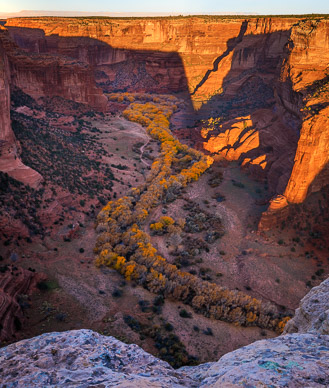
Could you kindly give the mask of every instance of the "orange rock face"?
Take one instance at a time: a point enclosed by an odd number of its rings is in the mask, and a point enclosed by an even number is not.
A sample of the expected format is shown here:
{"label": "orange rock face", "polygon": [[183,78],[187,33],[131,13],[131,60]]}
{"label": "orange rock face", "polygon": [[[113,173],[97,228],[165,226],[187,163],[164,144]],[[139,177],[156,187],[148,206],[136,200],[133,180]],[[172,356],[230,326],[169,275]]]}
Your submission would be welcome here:
{"label": "orange rock face", "polygon": [[[290,55],[284,67],[283,78],[289,77],[292,82],[292,89],[302,97],[302,102],[299,106],[302,119],[299,138],[293,166],[286,188],[283,192],[288,203],[302,203],[310,193],[318,191],[329,184],[329,71],[328,67],[329,59],[329,21],[299,21],[292,29],[291,37],[293,44]],[[264,214],[260,222],[260,229],[270,229],[272,220],[278,218],[283,219],[288,211],[283,208],[271,211],[271,205],[269,210]]]}
{"label": "orange rock face", "polygon": [[259,230],[268,230],[272,228],[276,225],[278,225],[282,222],[288,217],[289,213],[288,203],[286,197],[282,195],[278,195],[273,198],[270,201],[269,207],[268,207],[267,211],[263,213],[260,221],[258,226]]}
{"label": "orange rock face", "polygon": [[[166,91],[181,90],[186,87],[196,100],[206,101],[222,87],[226,75],[230,70],[235,47],[246,35],[259,34],[259,40],[268,40],[265,35],[273,33],[286,35],[288,30],[298,19],[254,19],[247,21],[240,19],[220,19],[205,17],[191,17],[170,19],[163,18],[123,19],[34,18],[17,18],[9,19],[6,25],[18,44],[31,52],[47,52],[60,53],[87,62],[96,67],[99,72],[103,72],[103,83],[114,89],[138,89],[147,86],[149,90]],[[216,71],[216,62],[221,59],[221,71]],[[130,74],[121,77],[120,71],[130,70]],[[251,55],[247,66],[253,65],[253,60]],[[275,47],[276,37],[270,44]]]}
{"label": "orange rock face", "polygon": [[9,89],[10,80],[9,65],[8,58],[5,52],[2,42],[0,40],[0,103],[0,129],[1,127],[0,137],[1,141],[14,142],[14,135],[11,129],[10,118],[10,87]]}
{"label": "orange rock face", "polygon": [[107,100],[100,89],[96,87],[93,73],[86,63],[81,63],[74,60],[56,56],[45,55],[26,55],[26,53],[18,48],[16,44],[12,41],[6,31],[1,31],[1,39],[6,50],[9,60],[12,86],[16,86],[34,98],[60,96],[78,102],[87,104],[98,110],[105,111]]}
{"label": "orange rock face", "polygon": [[309,192],[317,191],[323,186],[328,184],[329,170],[329,87],[329,22],[307,21],[301,23],[292,30],[292,38],[295,44],[289,60],[290,70],[294,90],[302,94],[304,102],[303,111],[303,120],[295,160],[294,167],[285,192],[288,202],[297,203],[303,202]]}

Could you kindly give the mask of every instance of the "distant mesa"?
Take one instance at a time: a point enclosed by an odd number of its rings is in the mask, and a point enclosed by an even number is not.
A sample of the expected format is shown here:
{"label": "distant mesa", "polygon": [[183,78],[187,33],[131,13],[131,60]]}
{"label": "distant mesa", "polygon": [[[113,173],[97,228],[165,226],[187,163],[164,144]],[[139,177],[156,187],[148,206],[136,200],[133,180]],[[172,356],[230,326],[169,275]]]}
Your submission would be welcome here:
{"label": "distant mesa", "polygon": [[[25,17],[32,17],[30,16],[39,17],[46,16],[79,17],[85,17],[89,16],[100,17],[157,17],[182,16],[189,16],[197,13],[188,13],[166,12],[92,12],[70,11],[54,11],[32,10],[23,10],[18,12],[0,12],[0,18]],[[255,12],[215,12],[209,13],[201,12],[197,15],[220,15],[259,15]]]}

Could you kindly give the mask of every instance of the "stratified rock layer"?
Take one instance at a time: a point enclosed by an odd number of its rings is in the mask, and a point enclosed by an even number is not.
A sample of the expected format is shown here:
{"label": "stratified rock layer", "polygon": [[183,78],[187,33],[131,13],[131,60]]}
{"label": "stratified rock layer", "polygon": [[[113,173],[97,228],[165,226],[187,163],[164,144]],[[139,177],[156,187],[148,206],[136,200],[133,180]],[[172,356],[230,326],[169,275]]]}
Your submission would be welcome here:
{"label": "stratified rock layer", "polygon": [[93,73],[88,65],[84,63],[58,56],[45,54],[41,55],[34,55],[28,54],[18,48],[18,47],[10,37],[7,30],[2,28],[0,31],[0,38],[5,49],[9,61],[11,80],[11,85],[19,88],[34,98],[58,96],[78,102],[87,104],[96,109],[102,111],[106,109],[107,100],[100,89],[96,87]]}
{"label": "stratified rock layer", "polygon": [[300,132],[300,136],[296,153],[294,167],[285,192],[288,202],[295,203],[302,203],[309,192],[317,191],[328,184],[328,171],[329,155],[329,73],[328,65],[329,61],[329,21],[323,22],[319,20],[306,20],[298,23],[292,30],[291,38],[294,44],[288,63],[290,76],[294,90],[302,95],[304,100],[304,118]]}
{"label": "stratified rock layer", "polygon": [[[19,157],[19,147],[17,143],[11,127],[10,110],[10,85],[11,81],[10,64],[4,43],[0,37],[0,172],[1,171],[7,173],[12,177],[21,181],[26,184],[28,184],[32,187],[37,187],[42,179],[41,175],[34,170],[23,164]],[[0,25],[0,36],[4,33]]]}
{"label": "stratified rock layer", "polygon": [[257,229],[264,231],[265,230],[270,230],[274,225],[279,225],[286,220],[289,215],[289,209],[287,199],[284,195],[277,195],[270,200],[268,209],[263,213]]}
{"label": "stratified rock layer", "polygon": [[97,110],[105,111],[107,103],[107,99],[96,85],[92,71],[87,64],[59,57],[46,55],[32,55],[21,51],[10,37],[6,29],[0,26],[0,170],[15,179],[36,189],[42,180],[42,176],[38,172],[23,164],[20,158],[20,145],[17,141],[11,128],[10,111],[10,90],[16,87],[35,98],[59,96],[89,105]]}
{"label": "stratified rock layer", "polygon": [[11,129],[10,118],[10,75],[8,58],[6,52],[0,39],[0,126],[1,130],[0,133],[0,137],[1,141],[13,142],[14,138],[13,133]]}
{"label": "stratified rock layer", "polygon": [[22,268],[20,268],[13,266],[2,266],[0,274],[0,341],[11,340],[17,331],[22,325],[25,319],[21,306],[19,302],[18,298],[30,293],[40,279],[45,277]]}
{"label": "stratified rock layer", "polygon": [[[262,51],[265,42],[270,51],[282,51],[281,39],[289,34],[289,29],[299,18],[257,18],[248,20],[229,18],[225,19],[199,16],[184,18],[139,18],[133,19],[89,18],[13,18],[8,20],[6,25],[19,46],[31,52],[40,52],[58,53],[87,62],[96,67],[103,75],[99,75],[107,85],[113,88],[127,88],[132,90],[144,87],[142,77],[147,78],[147,87],[155,91],[180,90],[187,86],[190,92],[200,100],[207,100],[223,86],[224,79],[231,69],[232,58],[235,54],[234,49],[247,35],[247,43],[244,57],[237,61],[231,73],[233,77],[254,65],[258,59],[250,49],[250,38],[259,45],[258,54]],[[277,63],[277,58],[273,54],[270,59]],[[120,72],[130,69],[124,76]],[[217,65],[220,60],[220,72]]]}

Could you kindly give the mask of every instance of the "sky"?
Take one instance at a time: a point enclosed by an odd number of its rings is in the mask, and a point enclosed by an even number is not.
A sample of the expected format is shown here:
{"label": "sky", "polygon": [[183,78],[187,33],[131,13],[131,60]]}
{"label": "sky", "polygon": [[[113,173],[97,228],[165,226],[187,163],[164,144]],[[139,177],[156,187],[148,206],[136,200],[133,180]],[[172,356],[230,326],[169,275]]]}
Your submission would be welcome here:
{"label": "sky", "polygon": [[0,0],[0,12],[17,12],[23,10],[69,11],[98,12],[158,12],[191,13],[236,12],[255,12],[259,14],[296,14],[319,13],[329,13],[329,0],[277,0],[273,1],[265,0],[166,0],[126,0],[122,1],[114,0],[50,0]]}

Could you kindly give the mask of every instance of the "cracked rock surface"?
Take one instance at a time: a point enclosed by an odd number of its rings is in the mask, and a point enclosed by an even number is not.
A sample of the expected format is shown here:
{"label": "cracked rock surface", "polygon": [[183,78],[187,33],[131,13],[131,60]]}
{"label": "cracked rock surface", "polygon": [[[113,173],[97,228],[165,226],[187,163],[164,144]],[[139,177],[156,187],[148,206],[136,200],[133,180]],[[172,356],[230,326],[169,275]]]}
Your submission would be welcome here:
{"label": "cracked rock surface", "polygon": [[259,341],[225,355],[217,362],[204,364],[194,367],[185,367],[175,370],[168,364],[147,353],[136,345],[127,345],[114,338],[101,335],[90,330],[75,330],[59,333],[55,332],[46,334],[10,345],[0,350],[0,365],[1,387],[48,387],[52,386],[69,387],[96,387],[100,388],[115,387],[243,387],[327,387],[329,383],[329,336],[310,334],[290,334],[272,339]]}

